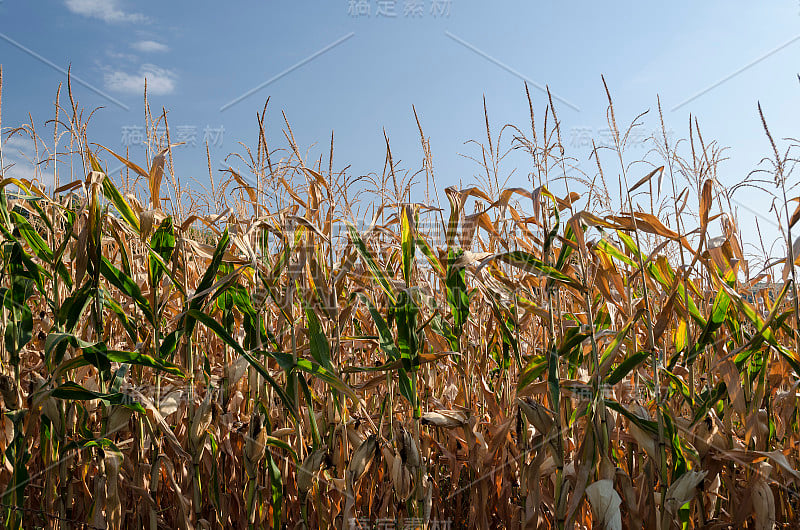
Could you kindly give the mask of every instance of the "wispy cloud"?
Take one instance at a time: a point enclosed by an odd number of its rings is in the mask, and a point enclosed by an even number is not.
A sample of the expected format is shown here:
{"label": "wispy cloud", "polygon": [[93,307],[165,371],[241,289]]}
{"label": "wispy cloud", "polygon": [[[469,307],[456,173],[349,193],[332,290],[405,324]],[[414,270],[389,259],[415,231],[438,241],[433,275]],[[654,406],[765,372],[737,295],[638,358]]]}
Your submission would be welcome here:
{"label": "wispy cloud", "polygon": [[177,80],[177,76],[174,71],[151,64],[143,64],[137,73],[132,73],[120,70],[113,70],[106,72],[104,77],[105,85],[108,90],[122,93],[142,95],[144,88],[144,82],[146,77],[148,93],[152,95],[168,95],[175,91]]}
{"label": "wispy cloud", "polygon": [[141,52],[147,53],[164,52],[168,51],[169,47],[162,43],[156,41],[150,40],[142,40],[132,44],[131,47]]}
{"label": "wispy cloud", "polygon": [[121,8],[119,0],[65,0],[66,7],[73,13],[88,17],[99,19],[109,23],[134,22],[142,22],[148,19],[144,15],[137,13],[130,13]]}
{"label": "wispy cloud", "polygon": [[[4,176],[14,178],[32,180],[37,177],[40,185],[49,186],[52,182],[52,178],[50,174],[41,174],[41,167],[37,168],[36,164],[39,162],[36,155],[35,144],[31,138],[19,135],[15,135],[3,142],[2,147],[2,155],[4,167]],[[40,150],[39,155],[41,157],[44,151]]]}

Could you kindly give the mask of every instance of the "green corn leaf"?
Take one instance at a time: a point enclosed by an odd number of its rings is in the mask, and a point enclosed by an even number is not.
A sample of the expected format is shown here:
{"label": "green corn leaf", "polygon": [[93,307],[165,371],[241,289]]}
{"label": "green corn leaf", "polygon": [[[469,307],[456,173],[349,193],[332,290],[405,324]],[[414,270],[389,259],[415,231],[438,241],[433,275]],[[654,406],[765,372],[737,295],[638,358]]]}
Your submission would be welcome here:
{"label": "green corn leaf", "polygon": [[361,296],[367,305],[370,313],[376,326],[378,333],[380,346],[390,361],[395,361],[400,360],[401,356],[400,352],[395,343],[388,325],[383,317],[369,298],[362,294]]}
{"label": "green corn leaf", "polygon": [[105,354],[109,361],[147,367],[184,378],[186,377],[179,368],[175,365],[162,360],[157,360],[151,356],[137,352],[130,351],[108,350]]}
{"label": "green corn leaf", "polygon": [[106,258],[102,256],[101,267],[101,272],[104,278],[117,288],[124,294],[132,299],[140,309],[146,318],[151,324],[155,325],[155,317],[149,302],[143,295],[137,283],[127,275],[116,267]]}
{"label": "green corn leaf", "polygon": [[721,399],[727,395],[727,389],[724,382],[720,382],[716,387],[699,406],[695,412],[693,420],[689,427],[690,429],[704,418],[705,418],[707,414]]}
{"label": "green corn leaf", "polygon": [[548,367],[547,365],[548,375],[547,380],[551,403],[551,407],[555,410],[558,410],[560,399],[560,381],[558,371],[558,359],[557,352],[551,350],[548,361]]}
{"label": "green corn leaf", "polygon": [[315,312],[305,303],[305,310],[308,323],[308,329],[310,341],[310,348],[312,356],[317,363],[322,366],[330,372],[334,371],[330,356],[330,345],[326,336],[322,331],[321,324]]}
{"label": "green corn leaf", "polygon": [[547,265],[542,261],[530,253],[522,251],[513,251],[497,255],[493,258],[508,264],[533,273],[537,275],[546,277],[551,280],[582,292],[584,288],[582,284],[573,278],[569,277],[553,267]]}
{"label": "green corn leaf", "polygon": [[103,290],[104,292],[103,301],[104,305],[108,308],[115,314],[125,330],[131,342],[135,344],[138,340],[138,333],[135,324],[125,312],[121,305],[115,300],[111,296],[107,291]]}
{"label": "green corn leaf", "polygon": [[691,391],[686,383],[679,377],[668,370],[663,370],[662,372],[678,390],[690,408],[694,408],[694,398]]}
{"label": "green corn leaf", "polygon": [[266,368],[262,365],[249,353],[244,350],[227,332],[218,322],[207,315],[195,309],[190,309],[187,313],[194,321],[198,321],[216,334],[224,342],[240,355],[245,358],[248,362],[270,385],[278,395],[294,418],[297,419],[298,415],[294,404],[285,391],[272,376]]}
{"label": "green corn leaf", "polygon": [[645,431],[655,436],[658,436],[658,425],[656,421],[649,420],[642,418],[635,414],[629,411],[622,405],[618,402],[612,399],[605,399],[605,406],[620,413],[640,428]]}
{"label": "green corn leaf", "polygon": [[416,246],[415,242],[416,238],[416,221],[412,205],[406,205],[401,210],[401,233],[402,263],[403,277],[407,287],[411,285],[411,278]]}
{"label": "green corn leaf", "polygon": [[[157,360],[148,355],[137,352],[109,350],[104,342],[90,343],[78,338],[70,333],[49,333],[45,340],[45,354],[49,358],[56,352],[60,352],[61,357],[68,346],[82,350],[84,359],[101,370],[107,370],[111,367],[110,362],[116,362],[147,367],[182,377],[184,376],[180,369],[173,364]],[[60,363],[57,356],[55,362]]]}
{"label": "green corn leaf", "polygon": [[380,285],[392,304],[396,303],[396,299],[391,285],[385,274],[376,263],[363,240],[354,226],[348,223],[347,226],[351,239],[363,261],[365,262],[373,277]]}
{"label": "green corn leaf", "polygon": [[534,382],[546,371],[548,366],[547,359],[544,355],[538,355],[531,360],[528,365],[519,377],[517,385],[517,392],[522,393],[528,386]]}
{"label": "green corn leaf", "polygon": [[622,381],[627,375],[641,364],[651,357],[652,353],[642,351],[633,354],[622,361],[605,379],[606,384],[610,385],[614,385]]}
{"label": "green corn leaf", "polygon": [[8,241],[3,244],[3,254],[7,257],[8,263],[7,269],[9,274],[26,276],[32,279],[36,284],[37,288],[42,295],[47,295],[42,278],[50,279],[51,276],[44,268],[33,261],[32,257],[25,252],[20,242],[0,223],[0,231],[2,231]]}
{"label": "green corn leaf", "polygon": [[308,384],[304,377],[297,377],[297,381],[302,389],[309,411],[308,415],[311,431],[314,451],[321,445],[318,424],[317,426],[316,416],[313,411],[314,404]]}
{"label": "green corn leaf", "polygon": [[558,235],[560,220],[559,208],[554,196],[545,188],[543,195],[551,199],[554,205],[553,211],[555,218],[555,222],[546,236],[543,246],[542,254],[546,255],[549,251]]}
{"label": "green corn leaf", "polygon": [[296,451],[286,442],[278,438],[271,436],[267,436],[265,443],[266,446],[272,447],[286,451],[292,458],[294,462],[298,462],[298,457]]}
{"label": "green corn leaf", "polygon": [[[698,325],[702,326],[706,326],[706,320],[700,312],[692,297],[687,295],[683,282],[678,282],[674,285],[673,277],[668,276],[654,263],[647,261],[646,257],[642,255],[632,238],[623,232],[617,230],[617,234],[630,252],[639,257],[645,265],[646,272],[657,281],[669,292],[675,287],[679,293],[676,298],[681,304],[686,303],[689,314]],[[638,264],[626,256],[619,250],[605,240],[601,240],[596,247],[601,249],[609,255],[623,261],[635,269],[639,268]],[[686,284],[692,285],[690,280]]]}
{"label": "green corn leaf", "polygon": [[417,246],[420,248],[430,264],[439,275],[441,276],[445,274],[445,272],[438,258],[436,257],[434,252],[426,241],[421,237],[416,237]]}
{"label": "green corn leaf", "polygon": [[[460,337],[464,326],[469,316],[469,296],[467,291],[465,269],[457,264],[464,251],[461,249],[449,249],[448,253],[447,268],[445,281],[446,293],[446,299],[451,310],[451,314],[453,319],[453,333],[456,337]],[[452,349],[459,349],[460,344],[451,344]]]}
{"label": "green corn leaf", "polygon": [[93,297],[93,286],[88,282],[75,291],[63,301],[61,306],[58,310],[58,321],[62,324],[62,331],[73,332],[78,323],[82,317],[86,308]]}
{"label": "green corn leaf", "polygon": [[17,212],[12,210],[10,213],[11,218],[20,234],[30,246],[33,251],[39,258],[48,263],[52,263],[53,255],[52,251],[47,243],[39,234],[28,221],[28,220]]}
{"label": "green corn leaf", "polygon": [[139,234],[141,230],[139,220],[136,214],[127,202],[122,196],[118,189],[107,175],[102,182],[103,192],[105,197],[110,200],[125,221]]}
{"label": "green corn leaf", "polygon": [[159,356],[161,360],[172,359],[176,351],[184,332],[183,328],[179,328],[162,337],[160,348]]}
{"label": "green corn leaf", "polygon": [[395,343],[388,325],[383,317],[366,295],[360,294],[368,307],[371,315],[378,331],[380,346],[390,361],[400,361],[400,365],[397,372],[398,381],[401,395],[406,398],[415,410],[417,410],[416,384],[414,378],[410,378],[406,369],[404,368],[406,361],[403,357],[400,350]]}
{"label": "green corn leaf", "polygon": [[[555,267],[557,270],[561,270],[567,262],[574,249],[572,245],[565,243],[561,246],[556,262]],[[564,240],[572,242],[577,242],[577,238],[574,232],[571,224],[568,224],[565,229]]]}
{"label": "green corn leaf", "polygon": [[692,365],[701,352],[710,344],[714,342],[715,333],[723,324],[725,320],[732,301],[730,296],[726,290],[722,289],[717,294],[711,310],[711,314],[703,330],[694,347],[684,362],[688,365]]}
{"label": "green corn leaf", "polygon": [[290,373],[296,370],[309,374],[322,381],[331,387],[344,393],[356,401],[357,397],[353,390],[342,381],[333,370],[329,370],[307,359],[300,359],[294,360],[291,354],[282,352],[263,352],[276,360],[283,370]]}
{"label": "green corn leaf", "polygon": [[99,399],[113,405],[121,405],[137,412],[144,413],[146,412],[145,408],[140,404],[132,400],[131,397],[123,393],[109,393],[107,394],[91,391],[74,382],[67,382],[50,391],[52,396],[59,399],[68,400],[89,401]]}
{"label": "green corn leaf", "polygon": [[398,297],[395,309],[397,328],[397,343],[400,351],[404,366],[407,371],[414,371],[418,368],[420,363],[419,356],[419,336],[417,332],[417,317],[419,309],[413,299],[407,291],[401,291]]}
{"label": "green corn leaf", "polygon": [[[58,274],[70,289],[73,284],[72,279],[69,273],[60,258],[56,261],[56,257],[48,244],[33,227],[27,219],[15,211],[11,211],[10,216],[20,234],[25,240],[38,258],[55,268]],[[38,206],[33,203],[40,213],[40,217],[49,225],[49,221]]]}
{"label": "green corn leaf", "polygon": [[606,347],[600,359],[600,369],[601,376],[604,376],[606,371],[608,370],[608,364],[612,362],[634,322],[636,318],[630,318],[623,327],[622,329],[617,332],[613,339]]}
{"label": "green corn leaf", "polygon": [[516,363],[521,370],[522,364],[517,337],[517,332],[513,319],[506,318],[504,312],[494,298],[489,299],[491,306],[492,312],[495,317],[496,321],[499,325],[499,329],[502,335],[503,344],[510,346],[514,353]]}
{"label": "green corn leaf", "polygon": [[638,268],[638,265],[615,246],[603,238],[595,244],[594,249],[602,252],[608,256],[616,259],[624,263],[633,268]]}
{"label": "green corn leaf", "polygon": [[151,285],[154,289],[158,285],[166,269],[164,265],[169,263],[176,245],[176,242],[172,218],[168,216],[160,225],[151,238],[150,245],[151,249],[161,258],[161,261],[156,260],[152,253],[149,257],[149,272],[151,280]]}
{"label": "green corn leaf", "polygon": [[563,339],[558,346],[558,356],[563,358],[570,357],[581,344],[590,337],[590,333],[581,332],[581,328],[578,326],[574,326],[566,329]]}
{"label": "green corn leaf", "polygon": [[[267,468],[270,482],[271,498],[271,503],[273,514],[273,529],[278,530],[281,528],[283,500],[283,485],[281,472],[277,462],[268,451],[266,457]],[[298,459],[295,454],[295,461]]]}
{"label": "green corn leaf", "polygon": [[191,313],[199,313],[208,294],[206,292],[213,286],[225,252],[230,242],[230,237],[227,228],[226,228],[219,240],[211,261],[202,278],[197,288],[196,293],[206,293],[204,294],[196,294],[191,300],[189,304],[189,310],[185,315],[183,321],[183,327],[187,335],[191,336],[195,325],[195,319]]}

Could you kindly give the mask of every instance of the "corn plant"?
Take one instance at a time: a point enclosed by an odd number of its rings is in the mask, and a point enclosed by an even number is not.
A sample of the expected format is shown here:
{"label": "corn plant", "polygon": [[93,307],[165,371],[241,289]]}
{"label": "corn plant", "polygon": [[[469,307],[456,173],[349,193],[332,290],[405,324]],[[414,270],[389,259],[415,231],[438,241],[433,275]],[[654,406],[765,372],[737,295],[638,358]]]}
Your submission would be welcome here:
{"label": "corn plant", "polygon": [[[506,125],[494,136],[485,106],[486,139],[473,143],[483,176],[470,187],[446,187],[444,205],[435,197],[431,147],[417,119],[424,158],[421,172],[407,171],[394,159],[387,136],[384,172],[357,178],[334,166],[333,137],[327,159],[305,157],[286,119],[283,146],[267,145],[266,106],[258,116],[256,145],[232,156],[240,165],[215,174],[208,150],[209,190],[189,185],[174,168],[167,113],[155,117],[146,101],[147,143],[142,159],[107,149],[90,136],[89,119],[68,82],[69,103],[58,102],[51,146],[29,124],[0,133],[29,137],[43,153],[31,176],[0,176],[0,290],[3,340],[0,346],[0,393],[4,404],[0,436],[0,511],[5,527],[370,528],[387,523],[435,528],[640,528],[768,528],[797,525],[798,326],[796,225],[800,214],[792,172],[797,145],[776,143],[760,113],[772,152],[764,167],[728,189],[717,178],[722,149],[703,138],[697,121],[691,121],[685,142],[670,142],[663,128],[644,160],[628,160],[630,140],[641,118],[620,129],[607,86],[610,145],[592,150],[593,171],[575,174],[550,97],[540,120],[527,87],[529,126]],[[754,186],[773,194],[785,256],[746,254],[735,196]],[[529,156],[529,186],[504,188],[510,152]],[[121,174],[108,173],[108,163],[123,163]]]}

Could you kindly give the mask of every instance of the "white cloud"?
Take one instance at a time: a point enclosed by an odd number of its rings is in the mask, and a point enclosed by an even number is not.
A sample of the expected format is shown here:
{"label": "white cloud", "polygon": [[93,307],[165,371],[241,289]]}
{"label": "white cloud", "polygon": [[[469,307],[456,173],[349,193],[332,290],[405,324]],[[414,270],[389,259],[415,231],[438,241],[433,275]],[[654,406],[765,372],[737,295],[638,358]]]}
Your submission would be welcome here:
{"label": "white cloud", "polygon": [[[39,179],[39,184],[46,187],[52,185],[52,171],[48,171],[44,166],[39,166],[35,165],[37,161],[33,140],[28,137],[17,134],[5,140],[2,145],[3,162],[5,171],[3,176],[21,179],[31,180],[35,178]],[[40,147],[39,156],[41,157],[46,156]]]}
{"label": "white cloud", "polygon": [[111,50],[106,50],[106,56],[111,59],[118,62],[124,61],[132,64],[137,62],[139,60],[139,56],[135,54],[130,53],[118,52]]}
{"label": "white cloud", "polygon": [[156,52],[165,52],[169,50],[168,46],[162,43],[151,40],[143,40],[133,43],[132,46],[133,48],[141,52],[147,53]]}
{"label": "white cloud", "polygon": [[26,152],[31,151],[32,153],[34,145],[33,142],[30,138],[25,137],[20,134],[16,134],[8,138],[7,138],[3,144],[3,147],[9,149],[14,149],[18,151],[22,151]]}
{"label": "white cloud", "polygon": [[153,95],[167,95],[173,93],[176,87],[177,76],[173,71],[150,64],[145,64],[140,67],[138,73],[131,73],[119,70],[109,71],[105,73],[104,79],[106,88],[112,91],[130,94],[141,95],[144,90],[144,80],[147,79],[147,86],[148,94]]}
{"label": "white cloud", "polygon": [[106,22],[112,23],[127,22],[142,22],[148,19],[144,15],[136,13],[129,13],[123,10],[119,4],[119,0],[65,0],[66,7],[73,13],[92,18],[97,18]]}

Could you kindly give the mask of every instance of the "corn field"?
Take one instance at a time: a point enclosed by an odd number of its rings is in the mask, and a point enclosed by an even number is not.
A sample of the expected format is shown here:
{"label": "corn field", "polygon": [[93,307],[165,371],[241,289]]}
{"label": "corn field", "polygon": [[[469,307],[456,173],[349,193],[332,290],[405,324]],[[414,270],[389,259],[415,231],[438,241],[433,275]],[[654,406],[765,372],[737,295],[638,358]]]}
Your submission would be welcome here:
{"label": "corn field", "polygon": [[[0,479],[0,510],[5,528],[710,528],[778,528],[798,525],[800,328],[792,231],[800,215],[791,176],[794,146],[775,143],[762,113],[762,125],[772,148],[761,169],[734,187],[721,185],[717,172],[724,150],[704,140],[695,120],[681,143],[655,135],[646,162],[625,157],[630,128],[618,127],[610,93],[607,114],[614,145],[593,151],[594,174],[573,176],[552,99],[539,114],[529,93],[529,123],[491,133],[489,117],[477,157],[485,177],[471,187],[448,187],[440,204],[429,140],[419,126],[423,165],[418,173],[399,172],[387,138],[384,171],[358,179],[334,168],[333,154],[313,160],[303,156],[287,120],[284,147],[268,147],[264,110],[259,114],[256,145],[233,157],[248,170],[209,171],[210,188],[182,181],[173,162],[167,112],[153,115],[145,96],[146,156],[138,161],[104,147],[91,137],[90,118],[69,87],[44,135],[30,123],[5,135],[30,137],[43,152],[31,178],[3,177],[0,199],[2,329],[0,388],[3,400]],[[789,255],[746,256],[733,194],[750,186],[772,194],[775,231]],[[503,160],[511,150],[529,157],[530,187],[505,188]]]}

